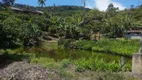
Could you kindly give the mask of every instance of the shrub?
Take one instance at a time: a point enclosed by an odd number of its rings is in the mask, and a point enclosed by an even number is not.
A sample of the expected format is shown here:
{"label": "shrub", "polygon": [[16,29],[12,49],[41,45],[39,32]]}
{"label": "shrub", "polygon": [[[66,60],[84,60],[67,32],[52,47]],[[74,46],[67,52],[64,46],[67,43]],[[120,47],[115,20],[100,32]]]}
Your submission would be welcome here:
{"label": "shrub", "polygon": [[64,68],[68,67],[68,66],[71,62],[71,60],[69,59],[63,59],[61,62],[61,63],[63,67]]}
{"label": "shrub", "polygon": [[34,63],[42,65],[47,68],[55,69],[60,67],[58,63],[53,59],[52,58],[40,57],[38,58],[34,57],[32,58],[31,59],[31,63]]}
{"label": "shrub", "polygon": [[74,64],[77,66],[76,71],[82,72],[83,71],[87,70],[102,71],[119,71],[120,67],[119,63],[115,63],[115,61],[106,63],[104,59],[99,59],[97,56],[96,58],[90,57],[89,59],[83,58],[79,59],[74,61]]}
{"label": "shrub", "polygon": [[138,41],[136,40],[120,40],[108,39],[106,40],[102,40],[96,43],[95,46],[93,46],[92,50],[95,51],[99,51],[108,52],[124,55],[131,55],[136,52],[138,51],[139,45]]}
{"label": "shrub", "polygon": [[96,41],[98,42],[93,41],[81,40],[75,42],[74,44],[76,48],[81,49],[96,51],[107,52],[117,54],[123,55],[130,56],[134,53],[138,51],[139,47],[139,41],[137,40],[127,40],[121,39],[123,40],[119,39],[121,40],[111,39],[103,39],[105,40]]}

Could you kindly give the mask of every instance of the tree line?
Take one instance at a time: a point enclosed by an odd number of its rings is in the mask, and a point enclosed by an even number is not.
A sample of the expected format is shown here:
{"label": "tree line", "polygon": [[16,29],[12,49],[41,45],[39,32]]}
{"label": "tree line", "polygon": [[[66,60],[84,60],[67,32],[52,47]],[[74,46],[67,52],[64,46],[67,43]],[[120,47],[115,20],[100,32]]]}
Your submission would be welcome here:
{"label": "tree line", "polygon": [[[14,5],[15,0],[2,0],[2,2],[4,5],[9,6]],[[46,0],[38,0],[39,7],[40,6],[42,7],[45,6],[45,4]]]}
{"label": "tree line", "polygon": [[[141,22],[142,20],[142,6],[134,7],[136,8],[132,7],[130,9],[120,10],[117,8],[112,4],[110,4],[105,12],[95,9],[89,10],[91,9],[86,9],[85,15],[84,17],[84,12],[83,7],[73,6],[56,6],[44,7],[43,9],[43,6],[39,7],[29,7],[36,10],[37,9],[44,11],[44,15],[39,15],[30,13],[24,14],[26,13],[16,13],[12,11],[9,7],[1,6],[0,9],[0,42],[0,46],[1,48],[6,47],[10,47],[18,44],[25,46],[35,45],[39,45],[40,43],[39,37],[40,38],[41,38],[43,33],[46,32],[50,34],[55,34],[59,37],[62,37],[66,39],[90,39],[90,38],[92,31],[95,35],[99,31],[104,37],[109,38],[120,38],[124,36],[124,31],[127,30],[131,30],[134,28],[141,28],[142,24]],[[25,6],[19,4],[18,3],[17,7],[20,6]]]}

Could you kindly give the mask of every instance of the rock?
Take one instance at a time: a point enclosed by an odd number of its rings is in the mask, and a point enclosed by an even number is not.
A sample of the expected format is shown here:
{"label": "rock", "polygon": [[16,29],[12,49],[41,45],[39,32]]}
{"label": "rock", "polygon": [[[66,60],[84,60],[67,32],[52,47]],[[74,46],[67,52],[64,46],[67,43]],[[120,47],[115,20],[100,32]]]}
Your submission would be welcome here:
{"label": "rock", "polygon": [[15,62],[9,65],[5,68],[1,70],[0,71],[0,80],[60,80],[60,76],[58,76],[58,74],[54,71],[49,70],[41,66],[35,65],[30,64],[25,62]]}

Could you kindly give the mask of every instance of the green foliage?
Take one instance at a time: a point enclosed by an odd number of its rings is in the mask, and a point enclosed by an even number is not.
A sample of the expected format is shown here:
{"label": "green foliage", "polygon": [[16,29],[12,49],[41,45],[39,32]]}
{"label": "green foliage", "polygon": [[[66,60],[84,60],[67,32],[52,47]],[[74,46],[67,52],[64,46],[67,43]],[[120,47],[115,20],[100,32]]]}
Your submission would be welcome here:
{"label": "green foliage", "polygon": [[1,52],[0,57],[0,63],[4,63],[11,62],[9,63],[16,61],[21,61],[25,59],[29,59],[30,55],[26,53],[22,54],[24,53],[17,53],[11,50],[12,49],[9,49],[5,50],[0,50],[0,54]]}
{"label": "green foliage", "polygon": [[115,63],[115,61],[107,63],[106,63],[104,59],[101,59],[97,57],[95,58],[91,57],[88,59],[82,58],[74,61],[75,65],[77,66],[76,70],[80,72],[81,72],[87,69],[87,70],[102,71],[119,71],[120,67],[121,66],[117,63]]}
{"label": "green foliage", "polygon": [[72,44],[70,44],[70,46],[74,46],[74,48],[88,50],[97,51],[104,52],[108,52],[113,54],[117,54],[121,55],[130,56],[134,53],[138,51],[139,47],[139,41],[137,40],[131,40],[119,39],[121,40],[113,39],[105,39],[98,41],[94,41],[80,40],[77,41]]}
{"label": "green foliage", "polygon": [[0,31],[1,29],[0,36],[0,40],[1,46],[5,47],[6,46],[11,46],[17,39],[17,35],[19,31],[19,30],[18,26],[19,28],[18,24],[20,24],[20,22],[18,18],[17,20],[14,16],[12,16],[5,19],[5,20],[1,22],[1,27]]}
{"label": "green foliage", "polygon": [[61,44],[65,45],[64,46],[64,48],[69,48],[73,45],[70,44],[74,41],[70,39],[65,40],[64,38],[62,41],[61,39]]}
{"label": "green foliage", "polygon": [[92,50],[92,46],[94,46],[96,42],[94,41],[81,40],[79,40],[74,43],[75,47],[79,48],[80,49],[88,50]]}
{"label": "green foliage", "polygon": [[55,69],[53,68],[57,69],[55,68],[60,68],[60,66],[55,60],[51,58],[43,57],[38,58],[36,57],[32,57],[31,59],[31,63],[34,63],[42,65],[47,68]]}
{"label": "green foliage", "polygon": [[[0,40],[2,45],[0,46],[6,47],[11,46],[16,43],[19,42],[23,42],[24,45],[28,44],[32,38],[33,40],[34,38],[39,36],[39,32],[40,32],[38,25],[32,23],[28,21],[24,20],[22,20],[26,18],[22,18],[18,15],[13,14],[13,15],[8,16],[10,17],[5,17],[3,16],[4,19],[2,19],[1,24],[1,30],[0,28],[1,32],[0,35],[1,39]],[[28,18],[27,16],[26,20]]]}
{"label": "green foliage", "polygon": [[92,50],[94,51],[98,51],[109,52],[118,54],[123,55],[128,55],[128,56],[133,54],[134,53],[138,51],[139,47],[139,41],[135,40],[118,40],[109,39],[105,40],[102,40],[96,43],[95,46],[93,46]]}
{"label": "green foliage", "polygon": [[[115,61],[107,62],[106,63],[105,59],[96,57],[90,57],[89,59],[83,58],[77,59],[79,60],[74,60],[74,64],[76,65],[76,71],[77,71],[81,72],[86,70],[97,71],[104,71],[102,72],[106,71],[110,71],[114,72],[121,71],[121,68],[120,63],[116,63]],[[126,69],[128,70],[126,71],[130,71],[131,70],[131,66],[128,64],[124,66],[125,68]]]}
{"label": "green foliage", "polygon": [[[109,6],[106,12],[102,12],[96,9],[92,10],[88,9],[86,9],[86,13],[84,17],[83,11],[83,7],[73,6],[58,6],[41,8],[42,7],[28,7],[25,5],[23,5],[18,4],[14,6],[18,6],[27,9],[27,8],[32,11],[33,10],[42,10],[46,13],[44,15],[40,15],[28,13],[16,13],[12,11],[8,8],[0,7],[0,49],[11,48],[17,47],[17,45],[22,46],[35,46],[40,44],[41,43],[38,39],[39,37],[42,38],[42,33],[47,32],[52,35],[55,34],[59,37],[62,37],[66,39],[68,39],[60,43],[64,44],[66,48],[69,47],[82,49],[89,50],[106,52],[119,54],[124,55],[131,55],[138,50],[139,46],[139,45],[138,41],[132,40],[126,40],[106,39],[98,41],[79,40],[77,39],[89,39],[89,35],[90,35],[92,30],[95,33],[99,31],[102,35],[103,33],[105,37],[112,38],[124,37],[123,32],[126,30],[130,30],[134,28],[141,28],[142,24],[141,25],[142,18],[141,20],[142,14],[142,7],[138,7],[133,9],[124,10],[120,11],[111,4]],[[36,63],[44,66],[45,67],[55,69],[59,69],[68,68],[69,63],[70,64],[75,65],[77,71],[81,72],[86,70],[99,71],[120,71],[120,64],[114,61],[110,62],[106,62],[106,60],[102,58],[94,57],[86,58],[82,58],[75,60],[65,59],[59,62],[45,56],[43,57],[36,57],[36,55],[28,53],[21,53],[25,50],[22,48],[13,51],[9,49],[5,50],[0,50],[0,59],[3,60],[7,59],[10,61],[17,61],[22,60],[26,58],[30,58],[31,59],[31,63]],[[34,52],[34,53],[39,52],[40,53],[44,51],[45,49],[45,53],[51,53],[48,55],[52,55],[52,57],[59,54],[57,51],[57,54],[54,50],[48,51],[47,49],[47,45],[46,47],[42,48],[34,48],[30,50]],[[67,55],[63,56],[61,54],[62,58],[71,56],[77,57],[76,52],[71,52],[70,56],[64,52],[62,53]],[[72,74],[67,74],[66,70],[61,70],[61,76],[65,76],[72,77]],[[128,71],[131,69],[131,65],[126,65],[125,67]],[[82,54],[88,55],[90,55],[82,52],[78,55],[81,57],[85,55]],[[105,75],[103,76],[105,76],[108,80],[113,78],[111,76]],[[41,6],[43,7],[44,3],[45,2],[40,2]],[[54,45],[50,44],[48,47],[51,45],[53,47],[57,46],[53,43]],[[78,40],[79,41],[73,42],[76,40]],[[46,0],[42,0],[40,1],[44,1]],[[18,54],[16,53],[14,52],[18,52]],[[122,76],[118,76],[118,78],[120,77]]]}
{"label": "green foliage", "polygon": [[71,60],[69,59],[63,59],[61,62],[62,66],[63,64],[63,68],[69,67],[68,66],[70,63],[71,65]]}
{"label": "green foliage", "polygon": [[20,27],[22,27],[21,31],[22,30],[20,33],[20,38],[23,42],[24,46],[31,45],[37,45],[40,43],[34,42],[36,38],[40,36],[40,31],[38,26],[34,24],[24,24]]}
{"label": "green foliage", "polygon": [[[107,35],[105,36],[111,38],[124,37],[123,32],[126,30],[130,30],[134,28],[140,27],[141,29],[141,14],[142,10],[141,6],[135,8],[123,10],[120,11],[117,7],[116,9],[113,4],[110,4],[107,9],[106,12],[103,12],[96,9],[91,10],[86,8],[86,12],[85,17],[81,17],[85,15],[83,15],[83,7],[75,6],[55,6],[57,5],[41,8],[43,7],[38,7],[28,6],[30,10],[37,10],[37,9],[46,11],[45,12],[45,14],[47,14],[51,15],[50,18],[45,15],[43,16],[35,16],[31,18],[31,21],[33,21],[33,23],[39,26],[43,31],[47,31],[58,34],[59,35],[66,36],[66,38],[73,38],[78,39],[82,37],[82,35],[87,38],[89,38],[85,36],[89,36],[91,28],[94,32],[97,32],[99,30],[101,33]],[[17,4],[15,4],[16,7],[25,8],[26,10],[27,6],[28,5]],[[39,2],[44,4],[45,0],[39,0]],[[28,16],[32,16],[34,15],[30,15]],[[79,25],[77,24],[80,23]],[[22,16],[24,16],[23,14]]]}
{"label": "green foliage", "polygon": [[36,19],[34,20],[39,19],[40,19],[39,14],[36,18],[36,15],[33,16],[25,14],[13,13],[12,11],[2,10],[4,11],[0,12],[1,15],[0,16],[1,20],[0,18],[0,41],[1,47],[5,48],[7,47],[11,47],[16,44],[19,43],[20,43],[26,46],[29,45],[37,45],[37,42],[39,45],[39,42],[36,41],[39,36],[41,36],[40,32],[42,32],[40,31],[44,29],[41,29],[45,26],[44,25],[40,27],[42,27],[42,28],[38,27],[42,24],[38,24],[42,22],[37,22],[32,19]]}
{"label": "green foliage", "polygon": [[[42,10],[45,10],[45,14],[43,15],[30,14],[18,13],[13,12],[9,9],[2,10],[0,13],[0,44],[4,47],[11,46],[14,44],[20,43],[26,45],[35,45],[37,44],[33,42],[35,42],[39,43],[36,41],[37,38],[43,36],[39,33],[44,32],[48,32],[51,34],[55,34],[59,37],[63,37],[69,39],[89,39],[92,30],[95,33],[99,31],[102,35],[103,33],[105,37],[112,38],[124,37],[124,31],[126,30],[130,30],[134,28],[140,28],[141,24],[141,19],[139,18],[141,15],[141,7],[136,8],[127,10],[120,11],[111,4],[110,4],[106,12],[102,12],[96,9],[92,10],[88,9],[85,15],[85,17],[82,17],[83,13],[83,9],[82,7],[72,6],[54,6],[53,8],[55,9],[51,9],[52,7],[46,7]],[[30,8],[35,10],[37,9],[41,10],[41,8],[39,7],[30,7]],[[84,48],[88,48],[90,49],[92,45],[88,44],[89,45],[84,46]],[[26,5],[21,5],[22,8],[22,6],[24,7]],[[17,4],[20,8],[20,3],[19,5]],[[51,13],[48,12],[52,11],[51,12]],[[70,13],[69,15],[67,14]],[[62,14],[63,16],[60,15]]]}

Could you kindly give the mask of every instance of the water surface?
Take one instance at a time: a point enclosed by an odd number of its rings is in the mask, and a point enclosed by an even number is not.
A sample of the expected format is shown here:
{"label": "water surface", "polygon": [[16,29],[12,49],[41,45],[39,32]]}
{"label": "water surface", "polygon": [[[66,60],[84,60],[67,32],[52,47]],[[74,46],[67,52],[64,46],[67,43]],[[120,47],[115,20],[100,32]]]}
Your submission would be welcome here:
{"label": "water surface", "polygon": [[[68,59],[69,58],[74,60],[75,59],[84,58],[89,59],[87,58],[93,57],[95,60],[96,56],[98,58],[104,59],[106,62],[110,62],[115,61],[116,63],[120,63],[121,59],[122,56],[120,56],[108,53],[94,52],[85,50],[81,50],[69,49],[58,48],[56,49],[51,50],[47,51],[44,51],[44,50],[41,52],[36,52],[36,56],[39,57],[48,57],[53,58],[57,61],[63,60],[64,59]],[[127,64],[131,64],[131,58],[125,57],[124,56],[125,60],[125,63],[127,60]]]}

